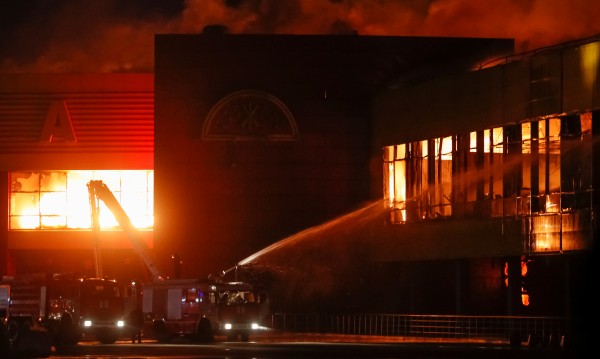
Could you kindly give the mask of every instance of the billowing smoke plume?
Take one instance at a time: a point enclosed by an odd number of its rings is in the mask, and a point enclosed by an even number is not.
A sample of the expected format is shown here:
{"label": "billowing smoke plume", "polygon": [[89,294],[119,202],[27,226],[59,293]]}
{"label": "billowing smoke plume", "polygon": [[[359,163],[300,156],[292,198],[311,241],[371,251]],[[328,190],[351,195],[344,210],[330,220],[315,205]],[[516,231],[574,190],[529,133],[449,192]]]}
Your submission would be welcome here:
{"label": "billowing smoke plume", "polygon": [[154,34],[177,33],[201,33],[207,25],[222,25],[232,34],[252,33],[257,34],[340,34],[411,36],[486,37],[515,39],[516,53],[600,34],[600,0],[480,0],[215,0],[112,0],[94,1],[72,0],[29,0],[15,3],[15,9],[0,14],[0,28],[3,34],[0,44],[0,72],[153,72]]}

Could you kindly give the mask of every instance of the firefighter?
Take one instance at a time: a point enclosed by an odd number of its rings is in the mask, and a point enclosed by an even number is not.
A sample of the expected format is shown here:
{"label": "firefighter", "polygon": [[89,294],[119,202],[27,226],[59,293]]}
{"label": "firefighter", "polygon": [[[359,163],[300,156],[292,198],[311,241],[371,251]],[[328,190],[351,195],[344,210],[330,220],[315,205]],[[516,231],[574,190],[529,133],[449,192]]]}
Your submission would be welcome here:
{"label": "firefighter", "polygon": [[136,339],[138,343],[142,343],[143,312],[139,308],[132,311],[130,315],[129,324],[130,322],[132,327],[131,338],[131,343],[135,345]]}

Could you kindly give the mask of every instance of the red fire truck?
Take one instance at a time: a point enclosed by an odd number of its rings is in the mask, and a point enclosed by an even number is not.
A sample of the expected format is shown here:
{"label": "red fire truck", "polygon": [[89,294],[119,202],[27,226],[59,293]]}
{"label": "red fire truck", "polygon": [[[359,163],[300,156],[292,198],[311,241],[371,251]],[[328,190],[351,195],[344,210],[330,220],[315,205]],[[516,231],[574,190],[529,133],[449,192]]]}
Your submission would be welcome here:
{"label": "red fire truck", "polygon": [[[261,323],[268,310],[268,299],[265,291],[258,291],[249,283],[194,279],[165,278],[151,259],[147,245],[138,235],[137,229],[133,226],[129,218],[106,184],[99,180],[93,180],[88,183],[94,221],[97,222],[98,201],[103,201],[128,236],[133,247],[152,276],[152,280],[142,283],[143,331],[161,342],[167,342],[177,337],[184,337],[205,342],[212,341],[215,335],[224,335],[230,340],[238,339],[247,340],[251,332],[262,328]],[[99,229],[99,224],[95,223],[94,228]]]}
{"label": "red fire truck", "polygon": [[21,333],[32,328],[42,328],[48,332],[55,344],[69,345],[76,344],[84,335],[95,338],[105,344],[114,343],[118,337],[128,335],[124,314],[123,287],[115,281],[98,278],[83,278],[68,274],[49,276],[45,274],[25,274],[13,276],[4,276],[0,284],[0,314],[6,324],[10,342],[15,343]]}
{"label": "red fire truck", "polygon": [[251,333],[264,328],[261,323],[266,313],[267,303],[266,293],[255,290],[250,284],[239,282],[215,282],[191,279],[167,279],[143,284],[143,310],[145,317],[145,328],[150,331],[159,342],[168,342],[175,338],[186,338],[202,342],[211,342],[216,334],[226,336],[228,340],[235,340],[239,337],[243,341],[247,341]]}

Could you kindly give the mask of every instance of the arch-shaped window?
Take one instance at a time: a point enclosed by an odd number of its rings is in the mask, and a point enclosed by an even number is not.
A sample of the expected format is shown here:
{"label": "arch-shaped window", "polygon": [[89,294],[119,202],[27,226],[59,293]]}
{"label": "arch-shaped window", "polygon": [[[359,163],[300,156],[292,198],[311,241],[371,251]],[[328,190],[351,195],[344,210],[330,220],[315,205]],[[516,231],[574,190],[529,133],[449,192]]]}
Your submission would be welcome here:
{"label": "arch-shaped window", "polygon": [[282,141],[297,141],[298,133],[295,119],[291,112],[281,100],[267,92],[255,90],[242,90],[230,94],[218,101],[209,112],[203,126],[202,140],[259,140]]}

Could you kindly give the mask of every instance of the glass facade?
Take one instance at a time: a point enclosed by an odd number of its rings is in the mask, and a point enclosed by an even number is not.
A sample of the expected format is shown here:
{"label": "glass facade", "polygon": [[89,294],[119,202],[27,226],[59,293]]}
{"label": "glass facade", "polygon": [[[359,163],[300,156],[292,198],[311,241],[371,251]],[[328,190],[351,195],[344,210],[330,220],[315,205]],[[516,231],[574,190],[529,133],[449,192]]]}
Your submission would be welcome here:
{"label": "glass facade", "polygon": [[388,223],[399,224],[425,220],[452,218],[505,218],[522,219],[527,250],[537,251],[574,249],[578,247],[578,232],[586,230],[582,216],[590,215],[592,208],[592,117],[590,112],[578,115],[537,119],[517,124],[384,147],[384,197],[389,210]]}

